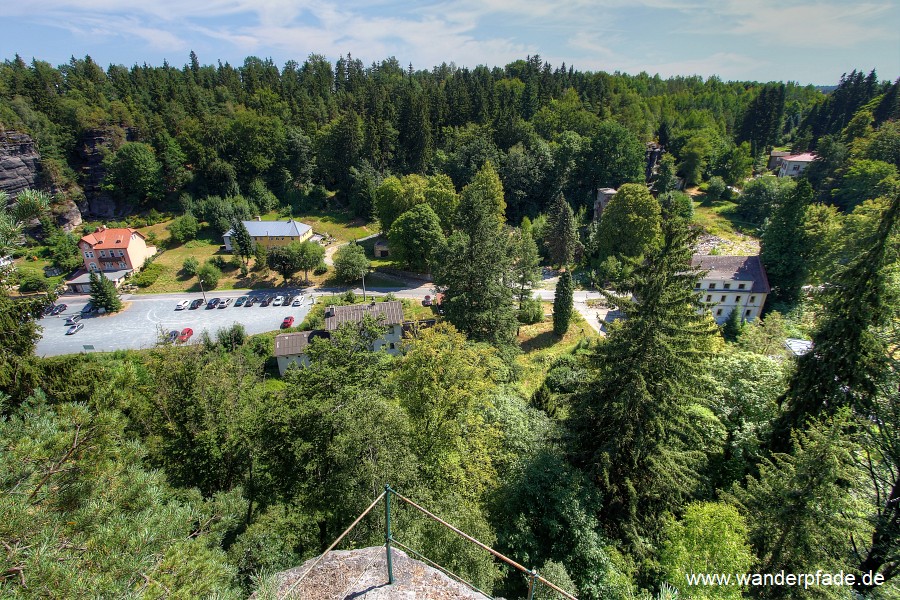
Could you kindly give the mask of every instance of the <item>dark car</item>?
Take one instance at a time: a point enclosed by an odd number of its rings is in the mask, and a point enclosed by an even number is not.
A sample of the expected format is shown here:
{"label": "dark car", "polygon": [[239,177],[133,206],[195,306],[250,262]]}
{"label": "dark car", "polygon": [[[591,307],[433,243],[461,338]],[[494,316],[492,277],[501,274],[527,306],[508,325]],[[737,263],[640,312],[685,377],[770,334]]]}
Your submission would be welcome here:
{"label": "dark car", "polygon": [[56,308],[56,304],[51,304],[43,309],[42,314],[44,316],[48,316],[52,314],[54,309]]}
{"label": "dark car", "polygon": [[266,296],[261,300],[260,305],[264,307],[269,306],[273,300],[273,296]]}
{"label": "dark car", "polygon": [[216,297],[209,300],[206,307],[208,309],[215,309],[218,305],[221,300],[219,300],[221,299]]}
{"label": "dark car", "polygon": [[192,310],[199,308],[204,302],[203,299],[199,298],[192,301],[189,306],[189,309]]}
{"label": "dark car", "polygon": [[292,326],[294,322],[294,317],[292,316],[286,316],[281,324],[281,328],[284,329],[288,328]]}
{"label": "dark car", "polygon": [[176,330],[172,330],[168,333],[167,338],[167,342],[170,343],[174,343],[179,336],[179,332]]}
{"label": "dark car", "polygon": [[177,341],[182,343],[186,342],[190,339],[193,334],[193,330],[190,328],[184,328],[178,336]]}
{"label": "dark car", "polygon": [[68,308],[66,304],[57,304],[53,310],[52,309],[51,315],[58,315],[62,313]]}
{"label": "dark car", "polygon": [[244,306],[248,307],[252,307],[255,303],[259,301],[259,298],[254,296],[250,296],[247,300]]}
{"label": "dark car", "polygon": [[233,302],[233,298],[225,298],[224,300],[220,301],[220,302],[217,306],[218,309],[222,309],[226,308]]}
{"label": "dark car", "polygon": [[247,296],[240,296],[235,302],[235,307],[238,307],[243,305],[248,301],[249,297]]}
{"label": "dark car", "polygon": [[95,307],[91,304],[93,303],[88,303],[82,308],[81,313],[83,315],[87,315],[91,314],[96,311]]}

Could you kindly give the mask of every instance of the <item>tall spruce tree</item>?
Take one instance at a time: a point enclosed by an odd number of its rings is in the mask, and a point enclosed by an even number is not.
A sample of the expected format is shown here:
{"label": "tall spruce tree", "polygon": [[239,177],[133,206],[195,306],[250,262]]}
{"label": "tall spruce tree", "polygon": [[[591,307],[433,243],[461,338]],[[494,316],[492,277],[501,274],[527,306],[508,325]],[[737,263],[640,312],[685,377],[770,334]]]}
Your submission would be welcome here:
{"label": "tall spruce tree", "polygon": [[562,336],[567,332],[571,320],[573,308],[573,287],[571,273],[567,270],[560,277],[555,290],[553,321],[553,331],[555,335]]}
{"label": "tall spruce tree", "polygon": [[498,175],[489,161],[463,190],[457,214],[458,229],[436,250],[433,271],[435,286],[445,294],[443,304],[448,320],[474,340],[489,342],[496,345],[512,344],[516,327],[516,321],[510,284],[509,236],[505,228],[503,190]]}
{"label": "tall spruce tree", "polygon": [[805,421],[811,417],[832,415],[842,407],[848,407],[860,414],[868,414],[888,368],[888,345],[879,330],[889,321],[891,301],[885,264],[892,233],[900,216],[900,194],[896,194],[883,214],[867,251],[854,260],[827,291],[822,320],[812,337],[813,350],[800,358],[787,392],[782,400],[783,411],[773,428],[773,435],[770,446],[773,451],[786,451],[790,446],[791,431],[802,427]]}
{"label": "tall spruce tree", "polygon": [[765,267],[772,289],[769,301],[792,305],[797,302],[808,271],[808,240],[805,232],[806,210],[813,197],[813,189],[807,181],[801,180],[783,204],[777,208],[762,237],[761,244],[761,259]]}
{"label": "tall spruce tree", "polygon": [[602,499],[599,515],[610,534],[624,543],[634,556],[646,556],[652,551],[647,542],[657,533],[667,512],[675,510],[689,497],[696,484],[700,458],[688,438],[699,435],[700,423],[689,415],[705,388],[703,359],[716,329],[710,318],[701,314],[699,297],[693,291],[700,274],[690,264],[695,235],[681,219],[663,222],[662,243],[646,255],[646,259],[635,265],[633,297],[611,297],[626,317],[594,351],[592,362],[596,377],[587,390],[576,398],[577,409],[573,411],[575,461],[590,472],[600,488]]}
{"label": "tall spruce tree", "polygon": [[231,238],[231,242],[234,253],[242,259],[245,265],[254,254],[254,245],[249,232],[243,222],[235,215],[231,220],[231,227],[232,231]]}
{"label": "tall spruce tree", "polygon": [[564,268],[572,263],[579,242],[574,212],[569,204],[560,192],[556,197],[550,209],[546,239],[546,243],[552,263]]}
{"label": "tall spruce tree", "polygon": [[102,308],[107,312],[116,312],[122,309],[122,304],[115,286],[113,282],[106,277],[102,272],[95,271],[91,271],[89,276],[90,288],[90,296],[92,305],[96,308]]}

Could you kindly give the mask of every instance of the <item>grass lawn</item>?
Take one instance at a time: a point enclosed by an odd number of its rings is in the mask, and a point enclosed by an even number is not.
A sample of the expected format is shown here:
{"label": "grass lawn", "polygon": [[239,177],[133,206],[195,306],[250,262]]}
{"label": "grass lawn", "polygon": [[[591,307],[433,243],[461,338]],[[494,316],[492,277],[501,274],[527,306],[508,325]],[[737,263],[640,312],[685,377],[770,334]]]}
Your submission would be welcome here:
{"label": "grass lawn", "polygon": [[[307,210],[293,214],[291,218],[310,225],[315,233],[326,234],[341,242],[350,241],[371,235],[380,231],[380,225],[376,222],[367,222],[356,217],[346,210],[334,209],[330,210]],[[274,211],[261,216],[262,220],[266,221],[283,220],[287,218],[286,214]]]}
{"label": "grass lawn", "polygon": [[[517,362],[523,370],[518,388],[525,397],[531,397],[541,384],[555,359],[563,354],[571,352],[579,343],[599,337],[585,321],[579,312],[574,310],[569,329],[561,339],[554,335],[552,317],[546,317],[542,322],[532,325],[521,325],[517,339],[523,353],[516,358]],[[552,311],[552,302],[544,302],[545,314]]]}
{"label": "grass lawn", "polygon": [[742,221],[736,213],[736,205],[729,201],[708,202],[704,201],[694,201],[694,220],[706,233],[721,238],[726,242],[719,246],[720,254],[759,254],[759,243],[756,227],[752,224]]}

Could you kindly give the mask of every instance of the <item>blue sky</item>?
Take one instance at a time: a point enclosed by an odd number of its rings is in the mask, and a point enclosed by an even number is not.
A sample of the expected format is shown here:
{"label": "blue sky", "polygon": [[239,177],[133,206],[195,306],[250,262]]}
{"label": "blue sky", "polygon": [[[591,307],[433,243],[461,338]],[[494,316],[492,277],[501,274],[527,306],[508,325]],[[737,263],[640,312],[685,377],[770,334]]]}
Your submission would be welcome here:
{"label": "blue sky", "polygon": [[390,56],[419,69],[450,61],[460,66],[501,65],[536,53],[556,67],[562,62],[580,69],[675,75],[717,75],[726,80],[790,81],[833,85],[844,71],[876,68],[881,80],[900,77],[900,0],[577,0],[429,0],[422,2],[383,0],[10,0],[0,3],[3,36],[0,40],[0,59],[11,59],[17,52],[28,62],[34,57],[58,65],[89,54],[101,65],[146,63],[184,65],[192,48],[205,65],[220,60],[240,64],[247,55],[272,58],[279,66],[317,52],[333,59],[349,52],[367,65]]}

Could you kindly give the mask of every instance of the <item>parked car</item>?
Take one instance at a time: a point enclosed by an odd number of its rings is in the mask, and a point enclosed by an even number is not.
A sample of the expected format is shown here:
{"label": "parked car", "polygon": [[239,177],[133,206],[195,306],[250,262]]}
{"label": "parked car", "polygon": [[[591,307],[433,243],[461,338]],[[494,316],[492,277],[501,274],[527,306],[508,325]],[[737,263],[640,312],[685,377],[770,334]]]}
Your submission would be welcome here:
{"label": "parked car", "polygon": [[222,309],[226,308],[233,302],[233,298],[226,298],[221,301],[220,302],[217,306],[218,309]]}
{"label": "parked car", "polygon": [[59,304],[55,306],[51,313],[53,316],[61,314],[68,308],[66,304],[62,303],[64,304]]}
{"label": "parked car", "polygon": [[42,314],[44,316],[48,316],[52,314],[54,309],[56,308],[56,304],[51,304],[43,309]]}
{"label": "parked car", "polygon": [[216,308],[220,301],[221,301],[220,298],[215,297],[209,300],[206,307],[208,309],[212,309]]}
{"label": "parked car", "polygon": [[284,302],[284,296],[279,295],[277,296],[276,296],[273,302],[273,306],[281,306]]}
{"label": "parked car", "polygon": [[272,301],[272,296],[264,296],[260,302],[261,306],[265,307],[270,305]]}
{"label": "parked car", "polygon": [[254,296],[250,296],[246,302],[245,305],[247,307],[251,307],[260,300],[259,299],[259,298]]}
{"label": "parked car", "polygon": [[177,337],[177,341],[183,343],[187,342],[193,334],[193,330],[190,328],[184,328],[181,332]]}
{"label": "parked car", "polygon": [[89,303],[84,306],[81,311],[82,316],[83,315],[87,315],[91,314],[97,310],[98,309],[93,306],[93,304],[89,302]]}
{"label": "parked car", "polygon": [[77,315],[72,315],[68,317],[65,323],[67,325],[74,325],[81,321],[82,317],[80,314],[75,314]]}
{"label": "parked car", "polygon": [[422,302],[422,306],[429,307],[427,306],[432,306],[433,303],[432,298],[430,295],[426,295],[423,300]]}
{"label": "parked car", "polygon": [[240,296],[235,302],[235,307],[238,307],[243,305],[248,301],[249,297],[247,296]]}
{"label": "parked car", "polygon": [[197,298],[190,303],[189,307],[190,311],[198,308],[204,303],[203,299],[199,298]]}
{"label": "parked car", "polygon": [[303,297],[301,293],[295,297],[291,305],[296,307],[297,306],[301,306],[303,301]]}
{"label": "parked car", "polygon": [[166,342],[170,343],[174,343],[177,339],[180,333],[176,330],[172,330],[168,333],[167,338]]}
{"label": "parked car", "polygon": [[69,327],[69,328],[66,333],[66,335],[72,335],[76,333],[84,328],[84,323],[79,322]]}
{"label": "parked car", "polygon": [[190,301],[188,300],[182,300],[176,304],[175,311],[184,310],[190,305]]}
{"label": "parked car", "polygon": [[281,324],[281,328],[284,329],[288,328],[292,326],[294,322],[294,317],[292,316],[286,316]]}

